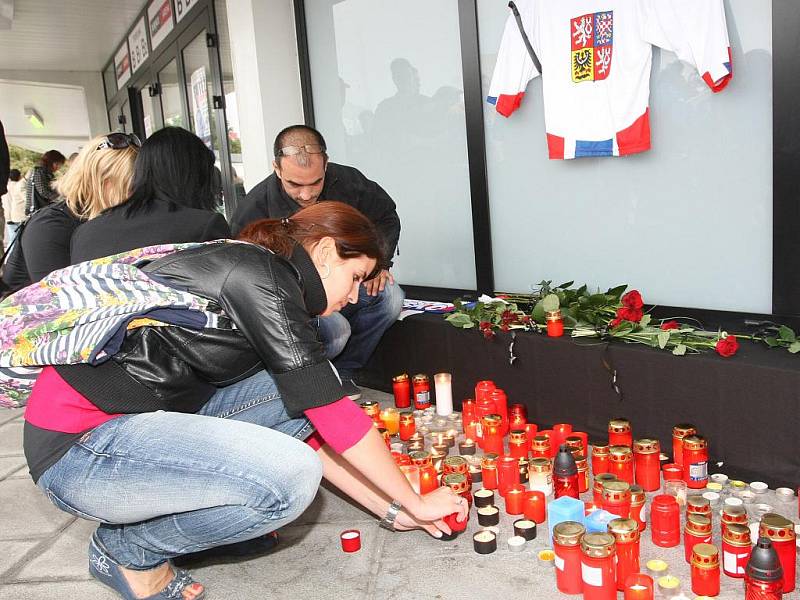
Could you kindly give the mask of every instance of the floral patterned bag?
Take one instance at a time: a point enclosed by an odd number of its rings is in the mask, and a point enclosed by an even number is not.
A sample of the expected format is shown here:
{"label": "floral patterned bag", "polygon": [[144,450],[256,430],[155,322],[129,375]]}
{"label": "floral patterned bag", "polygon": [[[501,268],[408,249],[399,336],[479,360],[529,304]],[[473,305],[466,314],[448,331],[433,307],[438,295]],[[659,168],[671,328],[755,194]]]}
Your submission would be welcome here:
{"label": "floral patterned bag", "polygon": [[99,364],[110,358],[118,349],[128,329],[145,324],[171,325],[178,324],[195,328],[216,327],[219,315],[206,311],[209,300],[162,284],[148,277],[138,266],[178,251],[209,244],[238,242],[218,240],[211,242],[151,246],[74,265],[53,272],[40,281],[13,294],[0,303],[0,406],[13,408],[25,405],[39,373],[44,366],[86,363]]}

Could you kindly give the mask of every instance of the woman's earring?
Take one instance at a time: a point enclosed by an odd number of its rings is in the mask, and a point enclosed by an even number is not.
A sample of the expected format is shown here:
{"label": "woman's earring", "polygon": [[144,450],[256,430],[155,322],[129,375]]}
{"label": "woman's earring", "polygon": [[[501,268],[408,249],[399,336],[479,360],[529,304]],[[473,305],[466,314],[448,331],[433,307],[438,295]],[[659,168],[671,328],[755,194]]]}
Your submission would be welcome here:
{"label": "woman's earring", "polygon": [[325,275],[322,275],[321,278],[323,280],[328,278],[331,274],[331,269],[329,265],[327,263],[323,265],[326,269],[326,271]]}

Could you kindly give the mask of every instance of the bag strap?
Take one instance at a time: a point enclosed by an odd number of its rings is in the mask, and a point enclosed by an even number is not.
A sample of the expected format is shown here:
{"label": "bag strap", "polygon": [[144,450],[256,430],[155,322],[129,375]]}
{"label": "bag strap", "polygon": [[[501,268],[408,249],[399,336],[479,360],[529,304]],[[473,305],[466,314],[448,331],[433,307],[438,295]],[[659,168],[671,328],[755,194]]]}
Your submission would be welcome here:
{"label": "bag strap", "polygon": [[534,65],[541,74],[542,72],[542,66],[531,44],[528,36],[525,31],[518,8],[514,2],[510,0],[508,7],[511,9],[522,37],[525,45]]}
{"label": "bag strap", "polygon": [[21,222],[20,226],[17,230],[13,240],[5,250],[0,258],[0,266],[5,265],[6,258],[9,256],[15,244],[19,241],[28,221],[27,217],[26,219]]}

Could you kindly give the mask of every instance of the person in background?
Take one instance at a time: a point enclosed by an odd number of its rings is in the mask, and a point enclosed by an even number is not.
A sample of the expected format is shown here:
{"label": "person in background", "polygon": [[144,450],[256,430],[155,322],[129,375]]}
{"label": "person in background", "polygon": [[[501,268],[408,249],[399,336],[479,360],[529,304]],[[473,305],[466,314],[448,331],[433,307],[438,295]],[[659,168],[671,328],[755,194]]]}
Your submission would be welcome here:
{"label": "person in background", "polygon": [[28,177],[26,208],[26,214],[30,215],[37,210],[46,206],[58,200],[58,191],[54,189],[53,184],[55,174],[64,164],[66,160],[63,154],[56,150],[49,150],[43,154],[38,165],[34,167]]}
{"label": "person in background", "polygon": [[17,169],[11,169],[9,177],[8,191],[2,198],[2,203],[5,221],[5,237],[4,242],[6,249],[12,244],[22,223],[26,219],[25,210],[25,199],[27,180],[21,176],[21,172]]}
{"label": "person in background", "polygon": [[129,195],[134,163],[140,144],[135,136],[122,133],[111,133],[91,139],[82,149],[72,166],[57,182],[58,191],[64,198],[37,211],[30,217],[21,233],[19,242],[12,251],[3,273],[3,281],[12,290],[17,290],[31,282],[37,282],[51,272],[73,263],[70,252],[70,244],[73,232],[82,221],[93,219],[107,209],[125,201]]}
{"label": "person in background", "polygon": [[[7,192],[7,185],[10,174],[10,155],[5,135],[4,128],[0,120],[0,197],[4,197]],[[8,242],[5,240],[4,231],[0,231],[0,247],[4,247]],[[0,223],[5,219],[4,209],[0,208]]]}
{"label": "person in background", "polygon": [[124,203],[116,205],[82,224],[73,232],[70,250],[72,264],[146,246],[169,243],[199,242],[230,237],[230,229],[224,217],[217,211],[221,198],[221,177],[215,173],[214,155],[196,134],[177,127],[166,127],[152,134],[141,147],[134,165],[130,196]]}
{"label": "person in background", "polygon": [[[125,328],[120,350],[103,363],[47,366],[39,375],[25,409],[24,448],[32,478],[54,504],[70,514],[100,522],[89,543],[90,575],[130,600],[138,598],[200,600],[206,590],[184,570],[174,570],[170,559],[179,555],[260,537],[298,518],[314,498],[322,476],[379,517],[383,526],[392,530],[422,529],[437,538],[452,531],[443,518],[453,514],[463,523],[468,503],[445,485],[423,496],[416,492],[400,470],[370,418],[346,394],[311,324],[314,315],[328,315],[358,300],[360,283],[374,275],[384,252],[378,230],[363,214],[343,203],[327,202],[304,208],[291,217],[254,222],[240,234],[240,242],[210,242],[156,258],[140,268],[152,281],[208,300],[221,313],[213,329],[167,325],[170,310],[163,310],[160,319]],[[11,315],[30,308],[26,289],[1,306]],[[102,285],[84,286],[85,294],[103,296]],[[81,275],[62,273],[64,281],[72,281]]]}
{"label": "person in background", "polygon": [[367,178],[355,168],[329,162],[324,139],[319,131],[304,125],[293,125],[282,130],[275,139],[273,173],[254,187],[237,207],[230,223],[235,236],[248,224],[262,218],[285,218],[303,207],[330,200],[344,202],[363,212],[382,233],[386,242],[386,253],[380,260],[380,269],[376,277],[365,282],[360,289],[358,302],[331,316],[318,319],[319,334],[328,355],[339,372],[350,396],[356,400],[361,394],[354,380],[357,372],[366,364],[385,331],[395,322],[402,308],[404,294],[390,272],[400,233],[400,223],[395,204],[381,186]]}

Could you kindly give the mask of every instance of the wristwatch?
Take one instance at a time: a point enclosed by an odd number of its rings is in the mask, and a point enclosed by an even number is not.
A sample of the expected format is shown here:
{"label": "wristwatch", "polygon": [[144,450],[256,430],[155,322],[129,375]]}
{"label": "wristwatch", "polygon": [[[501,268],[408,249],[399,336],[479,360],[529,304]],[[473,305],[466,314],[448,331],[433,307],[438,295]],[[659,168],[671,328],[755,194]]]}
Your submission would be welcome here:
{"label": "wristwatch", "polygon": [[380,520],[379,525],[383,528],[391,531],[395,531],[394,522],[402,506],[399,502],[395,500],[390,505],[384,517]]}

